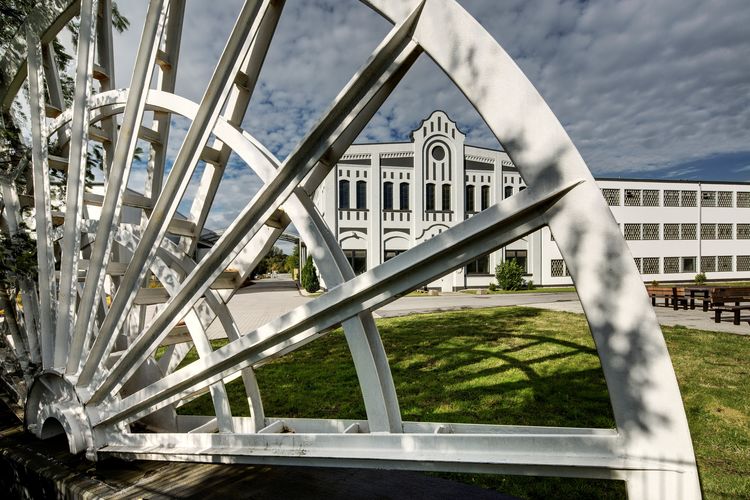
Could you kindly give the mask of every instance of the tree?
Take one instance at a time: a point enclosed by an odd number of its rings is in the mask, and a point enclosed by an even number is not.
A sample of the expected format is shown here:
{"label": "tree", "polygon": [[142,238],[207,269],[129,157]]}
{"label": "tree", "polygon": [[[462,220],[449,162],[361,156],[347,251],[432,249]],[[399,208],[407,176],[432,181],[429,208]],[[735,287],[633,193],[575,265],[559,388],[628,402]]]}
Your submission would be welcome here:
{"label": "tree", "polygon": [[496,265],[495,273],[498,284],[503,290],[519,290],[523,285],[523,275],[524,271],[522,267],[517,263],[515,259],[511,259],[497,266]]}
{"label": "tree", "polygon": [[313,263],[312,257],[308,256],[305,264],[301,272],[301,282],[302,286],[308,293],[312,293],[316,292],[320,289],[320,285],[316,270]]}
{"label": "tree", "polygon": [[299,269],[299,246],[295,245],[294,249],[292,254],[286,257],[285,264],[285,268],[286,272],[293,274],[295,269]]}

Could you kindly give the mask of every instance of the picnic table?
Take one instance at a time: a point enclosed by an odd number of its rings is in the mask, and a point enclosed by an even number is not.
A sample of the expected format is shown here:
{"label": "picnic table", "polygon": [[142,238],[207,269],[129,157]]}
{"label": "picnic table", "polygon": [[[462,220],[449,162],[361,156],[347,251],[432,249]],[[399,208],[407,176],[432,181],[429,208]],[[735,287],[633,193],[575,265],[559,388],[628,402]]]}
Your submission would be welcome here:
{"label": "picnic table", "polygon": [[695,309],[695,299],[702,301],[702,311],[707,312],[711,304],[711,293],[714,287],[702,286],[695,287],[685,287],[685,293],[690,296],[689,303],[690,310]]}
{"label": "picnic table", "polygon": [[660,286],[650,285],[646,287],[653,306],[658,306],[657,301],[660,299],[665,299],[663,304],[666,308],[671,306],[676,311],[680,305],[687,309],[688,303],[684,287],[668,286]]}
{"label": "picnic table", "polygon": [[[750,310],[750,287],[730,287],[722,288],[716,287],[711,292],[711,302],[714,312],[714,319],[716,323],[720,323],[722,314],[726,312],[733,314],[733,323],[738,326],[741,321],[741,313],[746,310]],[[750,324],[750,319],[747,320]]]}

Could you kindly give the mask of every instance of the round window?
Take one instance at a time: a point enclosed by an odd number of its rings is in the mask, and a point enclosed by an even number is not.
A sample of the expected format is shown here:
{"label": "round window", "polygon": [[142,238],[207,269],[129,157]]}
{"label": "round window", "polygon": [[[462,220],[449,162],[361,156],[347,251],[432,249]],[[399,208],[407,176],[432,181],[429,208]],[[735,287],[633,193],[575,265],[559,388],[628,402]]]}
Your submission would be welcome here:
{"label": "round window", "polygon": [[437,145],[432,148],[431,154],[434,160],[440,161],[444,159],[446,154],[444,149],[441,145]]}

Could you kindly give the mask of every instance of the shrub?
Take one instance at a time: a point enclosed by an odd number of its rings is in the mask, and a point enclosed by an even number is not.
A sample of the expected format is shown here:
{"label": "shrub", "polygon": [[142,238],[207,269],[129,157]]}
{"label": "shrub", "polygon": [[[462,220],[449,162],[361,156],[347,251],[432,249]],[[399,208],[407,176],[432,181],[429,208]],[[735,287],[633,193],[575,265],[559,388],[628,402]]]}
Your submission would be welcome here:
{"label": "shrub", "polygon": [[526,284],[526,288],[529,290],[533,290],[536,288],[534,283],[533,280],[528,280]]}
{"label": "shrub", "polygon": [[494,282],[490,282],[488,286],[488,290],[491,291],[495,291],[497,290],[497,286]]}
{"label": "shrub", "polygon": [[694,281],[696,285],[701,285],[705,284],[707,277],[706,279],[706,274],[703,272],[696,274],[694,278]]}
{"label": "shrub", "polygon": [[305,264],[301,272],[301,285],[308,293],[312,293],[316,292],[320,289],[320,285],[315,267],[314,266],[311,256],[308,256]]}
{"label": "shrub", "polygon": [[523,286],[523,277],[524,269],[514,260],[510,260],[496,266],[495,273],[498,284],[503,290],[517,290]]}

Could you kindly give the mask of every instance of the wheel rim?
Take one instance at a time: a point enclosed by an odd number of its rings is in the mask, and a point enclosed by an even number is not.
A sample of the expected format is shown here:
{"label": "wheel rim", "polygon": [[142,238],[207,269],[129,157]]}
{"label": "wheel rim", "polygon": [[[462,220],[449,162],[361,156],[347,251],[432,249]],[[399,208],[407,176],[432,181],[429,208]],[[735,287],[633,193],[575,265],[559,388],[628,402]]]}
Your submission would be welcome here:
{"label": "wheel rim", "polygon": [[[283,463],[337,463],[362,467],[375,457],[387,466],[519,473],[524,468],[541,473],[627,479],[631,494],[666,485],[685,496],[700,496],[692,446],[680,395],[663,338],[629,251],[586,165],[546,103],[500,46],[454,0],[364,1],[396,26],[315,126],[284,161],[277,160],[260,143],[235,128],[243,116],[284,3],[279,1],[248,2],[243,8],[202,102],[196,105],[173,94],[184,3],[151,1],[129,91],[112,91],[112,80],[101,85],[103,92],[90,96],[94,45],[104,57],[103,72],[112,63],[109,1],[54,4],[31,17],[21,49],[6,54],[2,101],[7,108],[28,72],[31,98],[32,165],[38,238],[39,282],[23,288],[26,328],[4,322],[13,347],[5,352],[21,366],[25,380],[9,379],[23,400],[31,381],[57,372],[65,382],[39,396],[30,392],[35,410],[27,425],[41,436],[47,396],[75,389],[77,418],[84,412],[88,452],[161,459],[206,460],[206,446],[225,461]],[[519,428],[403,423],[384,348],[369,310],[544,225],[549,225],[576,285],[598,350],[611,398],[617,431]],[[317,213],[309,196],[422,51],[429,55],[468,98],[511,157],[530,188],[356,278],[333,234]],[[290,351],[338,323],[343,324],[367,410],[366,422],[267,420],[252,366]],[[332,291],[255,331],[241,335],[225,305],[234,291],[210,288],[230,265],[248,273],[291,221],[299,229]],[[164,237],[198,159],[209,157],[217,166],[200,181],[205,190],[216,192],[222,167],[232,150],[255,168],[265,185],[199,264],[185,257],[196,242],[210,205],[195,204],[191,210],[193,236],[183,235],[175,245]],[[56,75],[44,70],[48,41],[80,9],[82,14],[78,61],[76,98],[73,107],[48,125],[41,83],[46,78],[51,102],[56,99]],[[91,124],[99,123],[108,140],[109,177],[99,220],[84,217],[83,174]],[[135,141],[143,135],[157,146],[144,203],[149,204],[139,225],[119,223]],[[50,203],[48,139],[57,131],[59,145],[67,144],[68,197],[58,260],[54,253],[56,235]],[[179,433],[173,406],[205,389],[211,392],[217,416],[186,433]],[[137,294],[149,272],[167,284],[168,302],[148,325],[138,314]],[[185,368],[175,369],[186,348],[171,347],[167,361],[156,362],[151,353],[184,321],[201,359]],[[188,116],[192,123],[169,176],[162,182],[170,115]],[[133,253],[109,306],[100,293],[109,266],[117,262],[112,241]],[[232,418],[224,384],[233,377],[243,378],[252,415],[249,419]],[[18,231],[20,202],[11,181],[3,179],[4,218],[11,232]],[[231,343],[213,352],[205,334],[205,323],[218,317]],[[170,432],[149,435],[129,431],[126,425],[138,420]],[[153,133],[141,129],[145,109],[157,110]],[[64,415],[53,415],[67,431],[84,425]],[[78,267],[81,260],[88,260],[86,280],[78,291]],[[308,440],[301,446],[282,431],[293,427]],[[157,91],[146,92],[156,65],[161,73]],[[489,440],[496,449],[487,456],[480,442]],[[439,435],[447,429],[461,438],[448,441]],[[82,253],[81,239],[92,238],[91,249]],[[123,113],[119,134],[113,115]],[[96,37],[96,22],[102,23],[104,36]],[[114,353],[115,339],[126,346]],[[211,132],[219,139],[208,144]]]}

